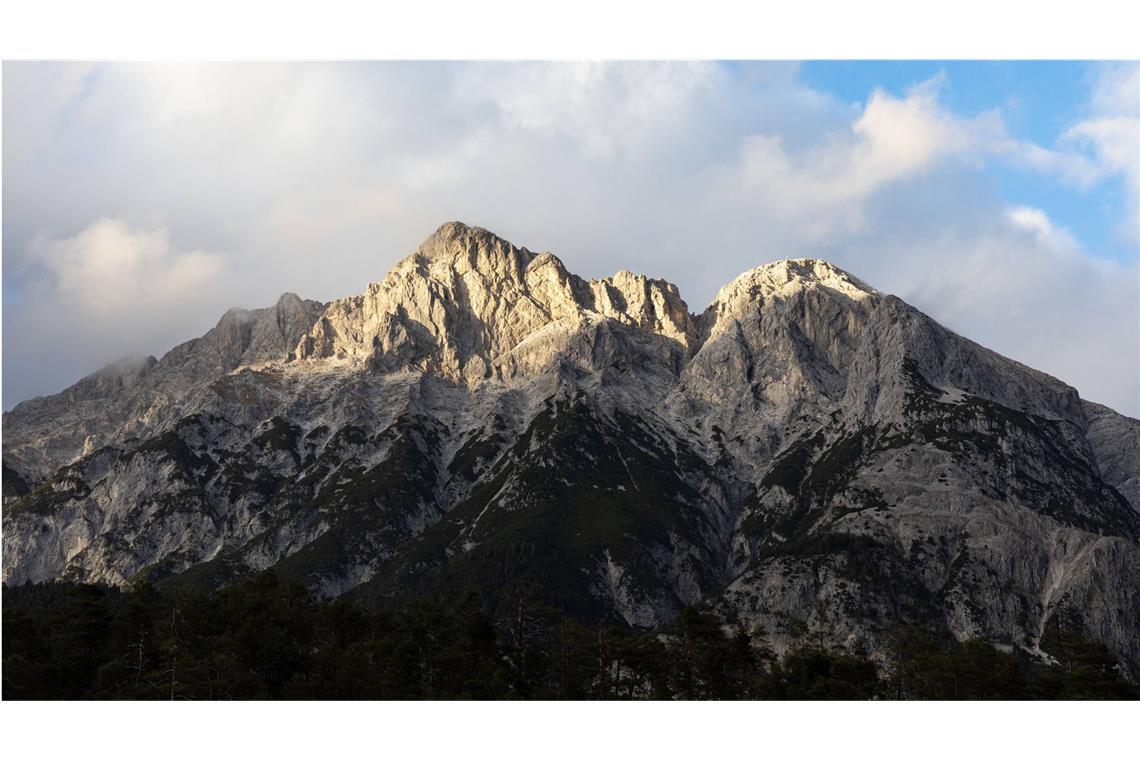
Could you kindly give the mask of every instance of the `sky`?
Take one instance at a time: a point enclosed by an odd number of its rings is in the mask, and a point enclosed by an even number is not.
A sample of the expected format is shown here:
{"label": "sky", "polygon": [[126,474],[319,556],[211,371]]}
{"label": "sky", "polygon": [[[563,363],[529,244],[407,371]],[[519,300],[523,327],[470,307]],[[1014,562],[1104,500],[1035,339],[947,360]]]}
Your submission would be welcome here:
{"label": "sky", "polygon": [[705,309],[719,287],[752,267],[785,257],[822,257],[921,309],[957,333],[1074,385],[1084,397],[1140,417],[1140,67],[1133,62],[876,62],[156,64],[7,63],[3,67],[3,407],[59,390],[118,357],[161,353],[208,330],[227,308],[268,306],[285,290],[321,300],[361,292],[446,220],[481,226],[534,251],[553,251],[578,275],[601,278],[624,268],[675,282],[694,313]]}

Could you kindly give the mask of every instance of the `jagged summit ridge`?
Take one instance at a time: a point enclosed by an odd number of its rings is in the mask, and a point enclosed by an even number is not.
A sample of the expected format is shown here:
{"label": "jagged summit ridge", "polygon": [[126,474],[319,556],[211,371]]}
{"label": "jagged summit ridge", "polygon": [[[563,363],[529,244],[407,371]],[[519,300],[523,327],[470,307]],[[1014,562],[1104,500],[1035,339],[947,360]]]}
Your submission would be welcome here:
{"label": "jagged summit ridge", "polygon": [[646,330],[688,347],[698,336],[695,324],[675,285],[623,272],[606,279],[587,282],[569,272],[561,260],[550,253],[534,254],[481,229],[454,222],[444,225],[381,281],[371,284],[363,294],[334,301],[291,355],[296,360],[337,359],[361,362],[382,369],[412,368],[431,371],[456,381],[475,382],[492,377],[502,379],[541,368],[581,330],[604,319]]}
{"label": "jagged summit ridge", "polygon": [[[206,335],[176,347],[156,362],[125,374],[112,366],[57,396],[25,402],[5,418],[5,433],[18,444],[6,448],[6,456],[25,449],[34,470],[57,465],[76,453],[126,434],[161,428],[185,408],[187,397],[199,396],[203,379],[238,374],[245,368],[290,367],[292,373],[319,378],[328,364],[364,371],[425,373],[462,385],[536,377],[555,365],[591,372],[608,368],[617,357],[635,357],[640,370],[669,384],[679,379],[685,390],[722,408],[728,392],[735,406],[782,405],[796,399],[845,397],[871,416],[905,403],[906,378],[896,372],[876,380],[868,394],[866,376],[886,359],[897,369],[905,354],[940,384],[965,388],[1011,406],[1079,420],[1083,415],[1075,390],[931,325],[926,317],[826,261],[788,258],[755,267],[726,284],[702,315],[691,314],[676,285],[623,270],[611,277],[587,281],[569,272],[559,257],[519,247],[482,228],[451,221],[441,226],[386,276],[360,293],[323,304],[285,292],[272,307],[256,310],[230,309]],[[126,395],[128,425],[91,421],[84,403],[129,385],[136,391]],[[79,403],[69,425],[50,424],[53,454],[34,440],[62,400]],[[877,343],[863,339],[872,328],[882,333]],[[1021,379],[1011,384],[1005,379],[1011,371]]]}
{"label": "jagged summit ridge", "polygon": [[360,362],[390,370],[400,367],[428,369],[460,382],[509,377],[544,366],[555,354],[567,352],[567,337],[606,320],[645,331],[677,344],[685,357],[693,355],[724,318],[742,313],[764,298],[791,298],[799,291],[821,288],[856,299],[878,296],[877,292],[855,277],[826,262],[812,259],[783,260],[749,270],[724,287],[704,315],[692,315],[675,284],[622,270],[612,277],[586,281],[569,272],[561,260],[551,253],[534,254],[483,229],[451,221],[441,227],[381,281],[371,284],[363,294],[334,301],[289,357],[300,360],[339,359]]}

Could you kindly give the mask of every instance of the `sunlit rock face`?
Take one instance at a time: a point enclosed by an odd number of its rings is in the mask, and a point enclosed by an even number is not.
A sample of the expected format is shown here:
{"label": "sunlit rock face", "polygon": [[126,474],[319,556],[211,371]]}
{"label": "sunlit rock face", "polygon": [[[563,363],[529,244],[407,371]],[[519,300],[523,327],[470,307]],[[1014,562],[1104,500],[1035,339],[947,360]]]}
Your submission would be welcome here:
{"label": "sunlit rock face", "polygon": [[1135,675],[1140,662],[1140,423],[1082,399],[1070,386],[978,346],[825,261],[787,260],[759,266],[726,285],[702,314],[692,314],[675,285],[626,272],[590,282],[572,275],[555,255],[521,249],[484,230],[449,222],[364,293],[324,304],[287,294],[269,309],[227,312],[214,329],[162,356],[119,361],[56,395],[25,402],[4,416],[3,578],[9,583],[67,578],[124,585],[138,578],[216,586],[252,570],[274,568],[329,596],[350,594],[368,604],[395,605],[416,595],[473,590],[494,607],[521,583],[531,583],[572,614],[647,628],[669,622],[685,605],[704,605],[726,620],[762,626],[778,650],[806,631],[875,652],[900,623],[987,640],[1046,657],[1057,630],[1077,630],[1107,643]]}
{"label": "sunlit rock face", "polygon": [[[486,231],[452,223],[443,226],[381,282],[370,285],[364,294],[334,301],[301,341],[292,355],[301,360],[336,358],[390,372],[402,369],[425,371],[455,382],[475,382],[486,379],[505,380],[541,371],[558,355],[577,351],[576,337],[600,323],[611,322],[664,338],[686,349],[696,338],[696,326],[674,285],[623,272],[610,279],[586,282],[568,272],[560,260],[548,253],[537,255],[509,244]],[[575,354],[573,358],[588,363],[591,357]]]}

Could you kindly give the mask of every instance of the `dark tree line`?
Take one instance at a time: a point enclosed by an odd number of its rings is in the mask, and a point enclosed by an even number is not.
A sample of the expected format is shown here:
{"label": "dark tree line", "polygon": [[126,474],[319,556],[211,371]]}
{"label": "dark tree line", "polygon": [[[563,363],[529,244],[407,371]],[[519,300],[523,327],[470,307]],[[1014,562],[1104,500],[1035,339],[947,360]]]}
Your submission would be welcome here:
{"label": "dark tree line", "polygon": [[806,638],[781,657],[774,656],[761,635],[740,627],[727,633],[713,616],[687,609],[667,631],[641,632],[609,626],[587,626],[542,603],[534,588],[519,587],[498,619],[488,617],[474,597],[414,601],[395,613],[366,611],[345,600],[317,601],[302,587],[265,572],[212,594],[185,589],[160,590],[146,584],[124,591],[88,585],[50,584],[3,589],[3,698],[9,699],[877,699],[1136,699],[1140,691],[1121,676],[1107,648],[1076,636],[1057,634],[1054,648],[1058,664],[1047,666],[1029,658],[1003,652],[983,642],[943,642],[917,630],[898,630],[885,663],[828,648],[818,639]]}

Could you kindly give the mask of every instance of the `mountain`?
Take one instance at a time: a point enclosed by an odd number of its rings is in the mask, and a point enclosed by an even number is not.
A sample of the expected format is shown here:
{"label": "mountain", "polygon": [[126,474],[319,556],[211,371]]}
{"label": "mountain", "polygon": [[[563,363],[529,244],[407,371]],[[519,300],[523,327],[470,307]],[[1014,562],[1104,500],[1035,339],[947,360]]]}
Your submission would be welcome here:
{"label": "mountain", "polygon": [[120,361],[52,397],[25,402],[4,415],[3,579],[9,585],[63,578],[125,585],[136,578],[216,586],[267,567],[303,580],[317,592],[385,608],[419,595],[472,590],[493,608],[526,582],[574,616],[650,628],[669,622],[686,606],[703,606],[727,622],[761,625],[778,651],[808,631],[841,645],[877,651],[897,625],[915,625],[962,639],[976,637],[1046,658],[1058,631],[1074,631],[1106,643],[1134,677],[1140,674],[1140,422],[1083,400],[1073,388],[954,334],[914,308],[821,260],[785,260],[757,267],[726,285],[702,314],[693,315],[673,284],[625,272],[603,280],[582,280],[549,253],[535,254],[477,228],[449,222],[364,293],[322,304],[287,294],[269,310],[227,312],[213,330],[161,357]]}

